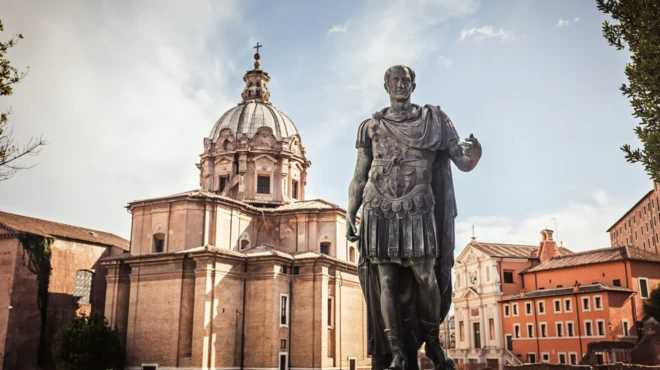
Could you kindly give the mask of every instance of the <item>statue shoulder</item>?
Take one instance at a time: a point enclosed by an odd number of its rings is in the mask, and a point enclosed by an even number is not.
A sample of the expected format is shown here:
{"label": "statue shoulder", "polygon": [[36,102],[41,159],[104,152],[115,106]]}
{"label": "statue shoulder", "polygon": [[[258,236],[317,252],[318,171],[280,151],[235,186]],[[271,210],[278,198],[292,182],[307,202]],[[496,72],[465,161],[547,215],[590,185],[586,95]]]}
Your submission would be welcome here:
{"label": "statue shoulder", "polygon": [[370,123],[373,120],[370,118],[361,122],[358,129],[356,144],[356,148],[358,149],[360,148],[371,147],[371,139],[369,135],[369,131]]}

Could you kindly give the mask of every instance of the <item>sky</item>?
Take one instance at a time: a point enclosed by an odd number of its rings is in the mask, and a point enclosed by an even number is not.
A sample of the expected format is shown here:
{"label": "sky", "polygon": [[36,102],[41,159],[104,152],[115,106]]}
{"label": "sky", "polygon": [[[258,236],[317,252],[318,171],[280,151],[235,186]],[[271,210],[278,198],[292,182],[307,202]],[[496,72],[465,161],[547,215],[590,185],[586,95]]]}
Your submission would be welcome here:
{"label": "sky", "polygon": [[22,32],[24,38],[7,56],[19,70],[29,66],[29,74],[14,90],[14,95],[0,99],[0,111],[11,108],[10,123],[19,143],[41,134],[49,143],[37,157],[29,157],[22,163],[36,166],[0,183],[0,210],[114,233],[128,239],[131,217],[125,207],[129,201],[198,189],[199,185],[198,162],[205,138],[220,115],[240,102],[244,73],[252,67],[255,43],[261,43],[261,67],[271,75],[271,102],[295,122],[312,165],[308,172],[307,199],[321,198],[345,207],[356,156],[355,139],[359,123],[390,103],[382,85],[385,69],[400,63],[414,68],[418,80],[412,103],[438,105],[449,115],[463,139],[472,133],[483,145],[483,157],[474,171],[465,174],[453,168],[458,207],[456,255],[469,241],[473,231],[478,241],[538,245],[541,229],[552,228],[565,247],[578,251],[610,246],[606,230],[653,186],[640,165],[628,164],[619,148],[624,144],[640,145],[632,129],[637,125],[629,103],[617,88],[627,80],[623,71],[629,55],[608,45],[600,31],[606,16],[597,10],[595,1],[526,1],[429,0],[245,1],[60,1],[6,0],[0,6],[4,29],[0,39]]}

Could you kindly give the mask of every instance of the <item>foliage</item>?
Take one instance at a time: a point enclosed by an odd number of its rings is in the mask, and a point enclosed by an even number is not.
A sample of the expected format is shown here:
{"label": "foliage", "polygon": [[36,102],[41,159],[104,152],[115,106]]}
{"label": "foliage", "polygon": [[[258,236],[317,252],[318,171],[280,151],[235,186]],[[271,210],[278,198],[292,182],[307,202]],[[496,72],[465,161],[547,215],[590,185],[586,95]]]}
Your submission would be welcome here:
{"label": "foliage", "polygon": [[660,322],[660,283],[651,293],[649,299],[644,302],[643,308],[646,315],[653,317],[656,321]]}
{"label": "foliage", "polygon": [[[12,135],[12,129],[8,130],[8,118],[11,110],[4,112],[0,112],[0,181],[5,180],[11,177],[20,170],[30,168],[32,168],[24,165],[18,164],[18,160],[25,156],[38,154],[43,146],[47,144],[41,137],[36,138],[32,138],[21,148],[16,144]],[[28,72],[20,72],[6,59],[6,55],[10,48],[16,46],[19,40],[23,38],[22,34],[17,34],[5,42],[0,41],[0,96],[8,96],[13,94],[13,86],[22,81]],[[0,21],[0,31],[5,31],[1,20]]]}
{"label": "foliage", "polygon": [[48,298],[48,289],[52,269],[51,262],[51,246],[54,239],[32,234],[20,234],[19,240],[23,248],[22,258],[24,263],[26,253],[28,257],[27,267],[37,278],[38,287],[37,298],[37,305],[40,312],[41,319],[38,358],[38,364],[41,365],[41,358],[44,335],[47,320]]}
{"label": "foliage", "polygon": [[53,346],[53,353],[57,370],[88,370],[123,369],[124,361],[124,353],[117,330],[112,330],[103,316],[97,312],[93,312],[90,317],[84,314],[75,316],[57,332]]}
{"label": "foliage", "polygon": [[631,62],[626,64],[625,73],[630,83],[620,86],[621,93],[629,98],[634,111],[633,116],[640,120],[634,131],[643,145],[642,149],[631,149],[630,145],[626,144],[621,147],[628,162],[633,163],[640,163],[644,166],[645,170],[654,181],[660,182],[660,1],[650,0],[596,0],[598,9],[604,13],[610,15],[617,23],[611,23],[606,20],[603,24],[603,35],[611,46],[621,51],[627,46],[631,54]]}

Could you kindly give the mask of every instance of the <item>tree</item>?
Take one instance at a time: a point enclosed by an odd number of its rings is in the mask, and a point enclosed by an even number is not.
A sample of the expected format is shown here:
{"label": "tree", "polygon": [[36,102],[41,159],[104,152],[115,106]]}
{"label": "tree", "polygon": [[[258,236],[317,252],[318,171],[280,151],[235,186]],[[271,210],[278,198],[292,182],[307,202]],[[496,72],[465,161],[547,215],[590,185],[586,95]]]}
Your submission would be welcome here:
{"label": "tree", "polygon": [[634,110],[633,116],[640,120],[634,131],[642,143],[643,149],[632,149],[628,143],[620,147],[629,163],[641,163],[650,177],[656,182],[660,182],[660,2],[655,0],[596,0],[598,9],[604,13],[610,15],[616,22],[612,24],[606,20],[603,24],[602,32],[609,44],[619,50],[623,50],[627,46],[631,54],[631,61],[625,65],[625,73],[630,83],[620,86],[621,93],[628,97]]}
{"label": "tree", "polygon": [[660,283],[653,291],[652,289],[649,299],[644,302],[643,308],[646,315],[653,317],[656,321],[660,322]]}
{"label": "tree", "polygon": [[53,353],[57,370],[90,370],[123,369],[124,363],[124,350],[120,342],[118,332],[111,329],[103,316],[97,312],[93,312],[90,317],[83,313],[74,317],[57,332],[53,346]]}
{"label": "tree", "polygon": [[[21,147],[16,143],[12,135],[12,130],[8,128],[8,117],[11,112],[11,108],[9,111],[0,113],[0,181],[11,178],[18,170],[27,169],[33,167],[20,164],[19,159],[29,155],[37,155],[41,150],[43,146],[47,144],[42,137],[35,138],[31,138],[26,144]],[[17,34],[5,42],[0,42],[0,96],[8,96],[13,94],[13,85],[21,82],[28,72],[19,72],[10,62],[6,57],[7,52],[19,42],[23,38],[22,34]],[[0,21],[0,31],[5,31],[1,20]]]}

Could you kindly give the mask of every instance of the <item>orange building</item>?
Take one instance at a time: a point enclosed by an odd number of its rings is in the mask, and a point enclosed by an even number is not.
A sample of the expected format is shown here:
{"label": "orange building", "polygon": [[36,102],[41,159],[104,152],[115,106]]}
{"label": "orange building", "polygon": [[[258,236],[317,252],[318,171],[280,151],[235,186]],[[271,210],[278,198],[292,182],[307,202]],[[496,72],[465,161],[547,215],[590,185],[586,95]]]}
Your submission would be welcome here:
{"label": "orange building", "polygon": [[627,212],[606,231],[610,233],[611,243],[612,247],[627,245],[656,254],[660,254],[660,238],[659,240],[660,228],[657,223],[660,218],[660,185],[654,182],[654,187],[645,195]]}
{"label": "orange building", "polygon": [[525,362],[544,362],[556,364],[577,364],[586,352],[588,343],[596,341],[637,341],[637,326],[643,318],[643,301],[649,298],[651,290],[660,284],[660,256],[631,247],[619,247],[600,249],[560,256],[556,245],[552,240],[552,231],[544,230],[544,239],[539,250],[540,262],[520,272],[523,287],[519,293],[502,299],[503,331],[506,348]]}

